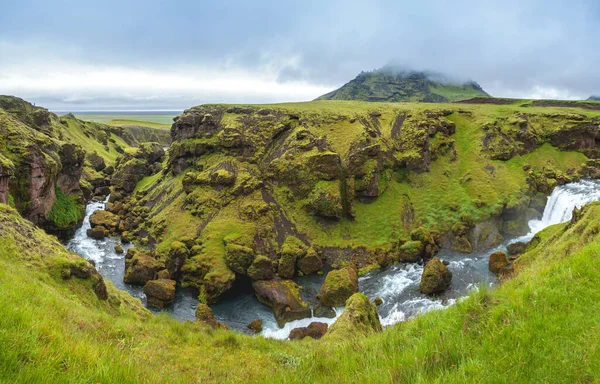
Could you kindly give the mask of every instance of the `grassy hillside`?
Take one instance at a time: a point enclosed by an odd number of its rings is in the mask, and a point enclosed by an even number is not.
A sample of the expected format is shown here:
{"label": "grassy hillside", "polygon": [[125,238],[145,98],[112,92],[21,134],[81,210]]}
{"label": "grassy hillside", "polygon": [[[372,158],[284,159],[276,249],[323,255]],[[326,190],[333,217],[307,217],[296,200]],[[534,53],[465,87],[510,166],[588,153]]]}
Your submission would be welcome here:
{"label": "grassy hillside", "polygon": [[600,358],[598,315],[600,308],[599,274],[600,238],[600,205],[592,204],[580,213],[576,222],[551,227],[540,233],[534,244],[516,263],[518,274],[495,289],[482,289],[447,310],[425,314],[413,320],[390,327],[380,334],[337,341],[327,339],[296,342],[268,340],[208,328],[198,323],[180,323],[166,316],[150,316],[140,303],[106,283],[107,299],[102,301],[94,291],[95,277],[80,278],[67,272],[82,270],[86,262],[67,252],[54,240],[35,228],[6,205],[0,205],[0,280],[8,283],[0,285],[0,381],[15,383],[101,382],[106,383],[271,382],[437,382],[454,383],[487,382],[594,382],[600,375],[600,366],[594,363]]}
{"label": "grassy hillside", "polygon": [[[177,114],[175,113],[162,113],[162,112],[138,114],[134,113],[121,113],[115,112],[113,113],[75,113],[76,117],[82,120],[96,122],[111,125],[138,125],[158,128],[162,128],[166,126],[170,127],[173,119]],[[132,121],[137,124],[117,124],[122,121],[127,122]]]}
{"label": "grassy hillside", "polygon": [[146,121],[129,119],[112,119],[106,124],[113,126],[139,126],[152,128],[163,129],[170,129],[171,124],[166,124]]}
{"label": "grassy hillside", "polygon": [[378,102],[451,102],[479,97],[486,97],[490,96],[475,82],[457,82],[445,79],[438,74],[424,72],[406,71],[399,71],[384,68],[370,72],[363,72],[354,79],[338,89],[320,97],[316,100],[348,100]]}

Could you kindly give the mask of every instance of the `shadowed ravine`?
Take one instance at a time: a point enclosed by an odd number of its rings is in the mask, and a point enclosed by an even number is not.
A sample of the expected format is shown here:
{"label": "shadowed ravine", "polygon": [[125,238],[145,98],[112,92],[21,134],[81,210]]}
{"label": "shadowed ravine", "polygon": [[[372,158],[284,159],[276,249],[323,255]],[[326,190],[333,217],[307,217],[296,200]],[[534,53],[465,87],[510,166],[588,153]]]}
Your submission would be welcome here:
{"label": "shadowed ravine", "polygon": [[[557,187],[549,197],[542,219],[529,221],[531,232],[520,237],[506,240],[502,245],[494,248],[467,254],[445,250],[439,251],[438,258],[451,262],[448,267],[453,275],[451,287],[443,295],[433,298],[419,293],[419,282],[424,267],[419,264],[399,264],[373,271],[359,279],[360,291],[364,293],[371,299],[379,297],[384,301],[378,310],[383,325],[390,325],[427,311],[440,309],[452,304],[477,286],[494,284],[498,279],[488,271],[488,258],[493,251],[505,249],[506,245],[515,241],[528,241],[536,233],[550,225],[570,220],[573,209],[578,208],[590,202],[600,200],[600,181],[592,180],[583,180]],[[102,275],[113,282],[117,288],[128,291],[132,296],[140,298],[145,304],[145,296],[141,288],[123,283],[124,265],[124,254],[117,254],[114,249],[118,239],[95,240],[86,236],[86,230],[90,228],[89,217],[95,210],[104,208],[104,202],[91,202],[87,207],[83,224],[68,243],[67,248],[94,262]],[[258,302],[249,287],[247,291],[236,293],[223,298],[219,303],[211,306],[217,320],[227,324],[231,328],[244,332],[248,323],[255,319],[262,319],[264,325],[263,336],[283,339],[287,338],[291,329],[307,325],[316,318],[300,320],[288,323],[283,329],[278,328],[270,308]],[[178,289],[174,303],[165,310],[179,320],[194,320],[198,301],[193,290]],[[325,276],[313,275],[294,279],[304,288],[302,294],[308,303],[313,304]],[[320,318],[318,320],[331,324],[335,319]],[[336,308],[338,317],[344,308]],[[132,245],[124,245],[126,251]]]}

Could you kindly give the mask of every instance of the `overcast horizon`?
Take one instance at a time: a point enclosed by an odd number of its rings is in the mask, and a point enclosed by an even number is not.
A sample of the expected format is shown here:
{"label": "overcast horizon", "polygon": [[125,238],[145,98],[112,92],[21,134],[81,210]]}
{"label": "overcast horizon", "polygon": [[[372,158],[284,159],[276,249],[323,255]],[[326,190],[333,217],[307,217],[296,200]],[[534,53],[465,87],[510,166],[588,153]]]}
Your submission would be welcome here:
{"label": "overcast horizon", "polygon": [[348,82],[359,73],[392,64],[411,69],[434,71],[453,77],[476,81],[490,94],[497,97],[583,99],[600,92],[600,72],[597,68],[600,51],[600,3],[591,0],[559,1],[505,1],[501,6],[489,1],[452,2],[431,0],[419,2],[375,1],[284,2],[271,0],[216,2],[105,1],[101,3],[65,0],[59,3],[35,0],[4,4],[0,19],[0,94],[14,95],[53,110],[150,109],[180,110],[203,103],[267,103],[311,100]]}

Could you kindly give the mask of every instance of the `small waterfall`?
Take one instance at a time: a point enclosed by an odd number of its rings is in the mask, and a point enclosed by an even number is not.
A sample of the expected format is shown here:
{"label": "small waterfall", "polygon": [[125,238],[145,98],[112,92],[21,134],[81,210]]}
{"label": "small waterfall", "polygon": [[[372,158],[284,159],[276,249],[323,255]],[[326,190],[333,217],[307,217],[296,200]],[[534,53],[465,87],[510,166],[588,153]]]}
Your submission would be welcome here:
{"label": "small waterfall", "polygon": [[578,182],[556,187],[549,197],[544,211],[543,216],[540,220],[533,220],[529,221],[530,233],[518,239],[520,241],[526,241],[532,238],[538,232],[549,226],[567,221],[571,219],[574,208],[579,208],[591,202],[600,200],[600,180],[595,180],[585,179]]}

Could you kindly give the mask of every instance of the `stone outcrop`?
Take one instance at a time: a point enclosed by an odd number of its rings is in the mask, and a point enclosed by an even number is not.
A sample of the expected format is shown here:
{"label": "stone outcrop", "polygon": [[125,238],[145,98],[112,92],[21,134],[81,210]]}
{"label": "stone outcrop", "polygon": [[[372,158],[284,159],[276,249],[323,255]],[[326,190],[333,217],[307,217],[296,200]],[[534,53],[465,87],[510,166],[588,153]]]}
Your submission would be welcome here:
{"label": "stone outcrop", "polygon": [[319,339],[325,335],[329,326],[325,323],[319,322],[312,322],[306,327],[293,328],[289,335],[289,340],[301,340],[307,337],[314,339]]}
{"label": "stone outcrop", "polygon": [[130,248],[126,254],[125,265],[124,282],[130,284],[144,286],[149,281],[154,279],[160,270],[164,269],[164,265],[159,262],[151,255],[143,251],[138,250],[135,248]]}
{"label": "stone outcrop", "polygon": [[259,280],[253,282],[252,286],[259,301],[272,308],[279,327],[283,327],[286,322],[306,318],[311,316],[311,311],[307,303],[300,297],[300,287],[294,282],[290,280]]}
{"label": "stone outcrop", "polygon": [[355,268],[346,268],[337,270],[333,270],[328,273],[319,293],[319,300],[323,305],[328,307],[341,306],[345,304],[349,297],[358,291],[358,280]]}
{"label": "stone outcrop", "polygon": [[427,294],[438,294],[444,292],[450,285],[452,277],[452,274],[444,263],[437,258],[434,258],[426,264],[423,271],[420,284],[420,292]]}
{"label": "stone outcrop", "polygon": [[146,295],[148,305],[160,308],[163,308],[170,305],[175,298],[176,283],[174,280],[166,279],[160,279],[156,280],[151,280],[147,282],[144,286],[143,290]]}
{"label": "stone outcrop", "polygon": [[362,293],[356,293],[349,298],[343,313],[329,328],[326,334],[327,339],[334,339],[342,341],[370,334],[376,332],[381,332],[382,328],[376,306]]}

